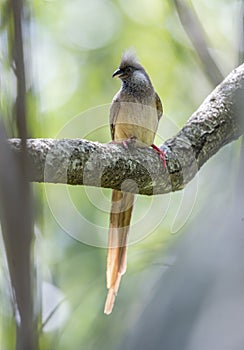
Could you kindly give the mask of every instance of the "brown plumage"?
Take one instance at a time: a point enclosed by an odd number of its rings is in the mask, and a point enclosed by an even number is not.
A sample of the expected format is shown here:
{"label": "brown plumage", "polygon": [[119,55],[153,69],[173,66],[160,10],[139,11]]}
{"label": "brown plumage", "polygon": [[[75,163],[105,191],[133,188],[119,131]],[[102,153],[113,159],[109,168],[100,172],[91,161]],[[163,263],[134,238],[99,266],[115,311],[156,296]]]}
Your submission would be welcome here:
{"label": "brown plumage", "polygon": [[[139,63],[135,55],[132,51],[126,51],[123,55],[119,68],[114,72],[113,77],[118,76],[122,81],[122,86],[120,90],[113,99],[110,111],[110,123],[112,139],[117,142],[125,141],[133,137],[138,145],[146,147],[151,146],[158,126],[158,122],[162,115],[162,105],[160,100],[152,85],[149,77],[145,70]],[[111,314],[120,283],[121,277],[126,270],[127,241],[134,199],[134,194],[131,193],[112,190],[112,203],[110,217],[109,240],[108,244],[107,267],[107,284],[108,292],[104,310],[105,314]]]}

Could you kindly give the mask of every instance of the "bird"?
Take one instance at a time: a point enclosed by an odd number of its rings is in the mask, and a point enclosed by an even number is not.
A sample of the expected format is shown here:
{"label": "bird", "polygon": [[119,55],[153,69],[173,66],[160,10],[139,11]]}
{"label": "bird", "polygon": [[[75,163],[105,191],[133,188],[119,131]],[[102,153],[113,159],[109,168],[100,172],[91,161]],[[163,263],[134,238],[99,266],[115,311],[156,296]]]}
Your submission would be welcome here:
{"label": "bird", "polygon": [[[163,109],[161,101],[158,95],[155,91],[148,74],[138,60],[134,50],[129,49],[123,53],[119,67],[113,74],[112,77],[118,77],[122,82],[121,88],[114,97],[110,109],[110,126],[111,136],[114,143],[122,143],[127,149],[129,141],[134,140],[136,144],[142,147],[152,147],[159,153],[165,165],[165,153],[153,144],[159,121],[163,114]],[[130,226],[135,194],[117,190],[112,190],[112,194],[109,231],[106,274],[107,286],[108,291],[104,309],[104,313],[108,315],[112,312],[115,300],[119,287],[122,275],[126,272],[128,235]]]}

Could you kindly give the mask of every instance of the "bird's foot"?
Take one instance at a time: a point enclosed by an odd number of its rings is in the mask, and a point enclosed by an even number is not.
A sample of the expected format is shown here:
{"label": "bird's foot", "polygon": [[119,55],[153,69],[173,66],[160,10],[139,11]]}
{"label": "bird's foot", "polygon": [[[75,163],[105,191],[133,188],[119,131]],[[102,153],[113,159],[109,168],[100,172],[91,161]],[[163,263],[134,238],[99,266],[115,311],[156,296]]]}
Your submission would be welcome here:
{"label": "bird's foot", "polygon": [[163,162],[164,167],[166,168],[167,166],[166,160],[165,155],[166,157],[166,151],[162,150],[155,145],[153,144],[150,146],[159,154],[161,159]]}
{"label": "bird's foot", "polygon": [[108,143],[111,144],[121,144],[125,147],[124,148],[128,149],[128,146],[131,145],[135,144],[135,143],[137,139],[137,137],[135,136],[131,136],[130,138],[120,141],[113,140],[110,142]]}
{"label": "bird's foot", "polygon": [[124,146],[127,150],[129,145],[134,145],[137,139],[136,136],[131,136],[131,137],[127,139],[122,141],[123,146]]}

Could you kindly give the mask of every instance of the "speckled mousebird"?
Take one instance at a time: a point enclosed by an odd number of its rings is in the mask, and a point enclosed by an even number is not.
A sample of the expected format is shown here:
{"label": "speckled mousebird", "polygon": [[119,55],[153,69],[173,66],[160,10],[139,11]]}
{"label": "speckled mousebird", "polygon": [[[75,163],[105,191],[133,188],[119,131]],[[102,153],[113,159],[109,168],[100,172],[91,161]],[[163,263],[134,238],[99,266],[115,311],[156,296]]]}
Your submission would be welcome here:
{"label": "speckled mousebird", "polygon": [[[154,138],[158,127],[158,123],[162,115],[163,111],[161,100],[155,91],[148,75],[137,59],[135,52],[131,50],[128,50],[123,53],[119,68],[113,73],[112,77],[119,77],[122,82],[121,88],[113,99],[110,110],[110,124],[112,140],[115,142],[122,142],[126,147],[126,140],[132,139],[136,140],[136,143],[143,147],[153,146],[166,164],[163,152],[153,145]],[[127,241],[134,199],[135,194],[114,190],[112,192],[112,202],[110,216],[110,222],[107,261],[107,272],[106,272],[108,292],[104,310],[104,314],[111,314],[120,283],[121,277],[126,272],[127,248]]]}

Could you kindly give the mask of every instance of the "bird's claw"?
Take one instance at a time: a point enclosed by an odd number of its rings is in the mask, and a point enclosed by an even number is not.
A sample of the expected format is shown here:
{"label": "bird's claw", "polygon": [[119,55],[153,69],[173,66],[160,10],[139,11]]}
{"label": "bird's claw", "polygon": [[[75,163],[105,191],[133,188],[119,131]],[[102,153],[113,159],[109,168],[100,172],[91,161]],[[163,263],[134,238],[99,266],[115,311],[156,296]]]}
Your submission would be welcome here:
{"label": "bird's claw", "polygon": [[155,145],[153,144],[150,146],[159,154],[160,158],[163,162],[163,164],[165,168],[167,167],[166,158],[166,151],[162,150]]}
{"label": "bird's claw", "polygon": [[134,144],[136,142],[137,138],[136,136],[132,136],[129,138],[121,141],[117,141],[113,140],[110,142],[108,143],[111,144],[121,144],[125,147],[124,148],[128,149],[128,147],[130,144]]}
{"label": "bird's claw", "polygon": [[137,139],[136,136],[131,136],[131,137],[127,139],[122,141],[123,146],[127,149],[128,149],[128,146],[135,143]]}

